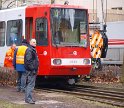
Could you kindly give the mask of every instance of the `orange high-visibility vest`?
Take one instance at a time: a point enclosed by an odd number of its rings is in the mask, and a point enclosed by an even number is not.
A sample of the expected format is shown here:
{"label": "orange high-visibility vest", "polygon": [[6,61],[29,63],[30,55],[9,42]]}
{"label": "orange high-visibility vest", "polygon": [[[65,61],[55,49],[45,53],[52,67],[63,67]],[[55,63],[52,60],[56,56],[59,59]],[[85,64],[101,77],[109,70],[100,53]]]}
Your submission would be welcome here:
{"label": "orange high-visibility vest", "polygon": [[13,63],[12,62],[14,55],[14,49],[10,48],[6,53],[4,61],[4,67],[8,67],[13,68]]}
{"label": "orange high-visibility vest", "polygon": [[19,46],[17,51],[16,58],[16,64],[24,64],[24,58],[26,50],[28,47],[23,45],[21,46]]}

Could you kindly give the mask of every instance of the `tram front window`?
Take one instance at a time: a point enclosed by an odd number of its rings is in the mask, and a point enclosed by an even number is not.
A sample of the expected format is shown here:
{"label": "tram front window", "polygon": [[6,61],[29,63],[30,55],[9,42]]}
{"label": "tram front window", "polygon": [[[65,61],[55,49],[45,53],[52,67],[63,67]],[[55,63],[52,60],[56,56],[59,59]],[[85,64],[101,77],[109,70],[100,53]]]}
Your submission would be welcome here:
{"label": "tram front window", "polygon": [[59,8],[52,8],[51,11],[51,28],[52,32],[51,30],[52,36],[52,42],[54,45],[58,45],[63,46],[61,45],[68,46],[80,46],[81,44],[81,35],[87,34],[87,29],[88,25],[87,27],[88,22],[87,17],[87,12],[86,10],[76,9],[67,9],[63,8],[65,9]]}

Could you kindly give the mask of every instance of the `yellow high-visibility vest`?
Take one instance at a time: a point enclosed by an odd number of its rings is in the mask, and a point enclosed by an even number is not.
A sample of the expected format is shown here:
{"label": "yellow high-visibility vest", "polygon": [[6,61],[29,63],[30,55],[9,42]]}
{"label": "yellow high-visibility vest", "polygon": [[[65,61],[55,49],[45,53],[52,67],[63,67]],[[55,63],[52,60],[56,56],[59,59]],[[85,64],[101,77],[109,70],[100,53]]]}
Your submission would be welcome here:
{"label": "yellow high-visibility vest", "polygon": [[21,46],[19,46],[17,51],[16,58],[16,64],[24,64],[24,58],[26,50],[28,47],[23,45]]}

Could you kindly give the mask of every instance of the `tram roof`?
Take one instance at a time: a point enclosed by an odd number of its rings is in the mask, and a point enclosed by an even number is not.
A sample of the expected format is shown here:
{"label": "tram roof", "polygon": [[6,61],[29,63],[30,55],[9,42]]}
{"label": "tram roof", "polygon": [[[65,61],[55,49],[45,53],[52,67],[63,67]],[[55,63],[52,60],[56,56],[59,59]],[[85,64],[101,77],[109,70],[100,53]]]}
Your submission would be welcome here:
{"label": "tram roof", "polygon": [[15,11],[21,10],[27,8],[37,8],[40,7],[38,8],[42,7],[55,8],[69,8],[82,9],[87,9],[82,7],[82,6],[69,5],[65,5],[53,4],[45,4],[43,5],[39,4],[37,5],[23,6],[21,7],[11,8],[0,10],[0,13],[6,12]]}
{"label": "tram roof", "polygon": [[82,6],[71,5],[67,5],[53,4],[46,4],[42,5],[40,4],[38,5],[33,5],[26,7],[29,8],[35,8],[42,7],[55,8],[69,8],[82,9],[87,9],[82,7]]}
{"label": "tram roof", "polygon": [[24,6],[22,7],[18,7],[12,8],[8,8],[0,10],[0,12],[8,12],[6,11],[10,12],[8,11],[14,11],[24,9],[28,6]]}

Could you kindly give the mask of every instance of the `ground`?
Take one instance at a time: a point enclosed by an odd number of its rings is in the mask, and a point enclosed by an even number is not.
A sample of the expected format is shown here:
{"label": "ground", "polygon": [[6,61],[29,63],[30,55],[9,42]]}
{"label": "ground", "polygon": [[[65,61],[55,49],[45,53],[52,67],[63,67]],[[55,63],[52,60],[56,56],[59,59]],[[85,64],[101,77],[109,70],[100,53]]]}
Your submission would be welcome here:
{"label": "ground", "polygon": [[[33,107],[38,108],[113,108],[113,106],[108,105],[86,100],[83,100],[71,95],[60,93],[51,93],[45,92],[41,89],[42,90],[38,92],[34,91],[34,95],[36,102],[36,104],[34,105],[26,104],[24,101],[24,93],[16,92],[16,87],[15,89],[16,81],[16,72],[12,71],[14,70],[4,68],[0,68],[0,108],[35,108]],[[124,84],[120,83],[118,75],[119,77],[120,75],[120,67],[114,66],[108,66],[110,67],[105,67],[101,70],[103,71],[96,71],[92,73],[91,78],[89,81],[80,80],[79,84],[94,86],[98,86],[110,88],[119,88],[124,90]]]}
{"label": "ground", "polygon": [[32,108],[36,107],[34,108],[113,108],[113,106],[107,105],[101,103],[85,100],[80,99],[70,95],[61,93],[51,93],[45,92],[42,90],[39,92],[34,91],[34,95],[36,102],[36,104],[34,105],[26,104],[24,101],[24,93],[16,92],[16,88],[15,87],[5,86],[1,86],[0,84],[0,93],[1,91],[0,100],[0,108],[30,108],[28,107]]}
{"label": "ground", "polygon": [[84,82],[80,82],[77,84],[82,85],[93,86],[97,87],[110,88],[116,89],[120,89],[124,91],[124,83],[116,82],[117,83],[113,82],[115,83],[105,82],[101,82],[97,83],[99,82],[95,83],[90,81],[82,81]]}

